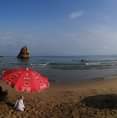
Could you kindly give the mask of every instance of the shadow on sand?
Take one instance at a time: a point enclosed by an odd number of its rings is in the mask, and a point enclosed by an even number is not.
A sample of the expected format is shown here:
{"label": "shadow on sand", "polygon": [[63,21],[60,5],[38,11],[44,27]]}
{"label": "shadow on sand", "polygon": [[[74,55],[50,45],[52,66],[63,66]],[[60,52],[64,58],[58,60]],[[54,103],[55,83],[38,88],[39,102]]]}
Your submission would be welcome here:
{"label": "shadow on sand", "polygon": [[1,86],[0,87],[0,102],[4,102],[6,104],[10,107],[13,107],[15,105],[13,104],[12,103],[8,101],[8,91],[7,90],[3,90]]}
{"label": "shadow on sand", "polygon": [[3,91],[2,87],[0,85],[0,101],[6,101],[7,99],[8,91],[6,90]]}
{"label": "shadow on sand", "polygon": [[102,95],[90,96],[85,98],[80,102],[86,106],[94,108],[103,109],[117,109],[117,94],[108,94],[106,95]]}

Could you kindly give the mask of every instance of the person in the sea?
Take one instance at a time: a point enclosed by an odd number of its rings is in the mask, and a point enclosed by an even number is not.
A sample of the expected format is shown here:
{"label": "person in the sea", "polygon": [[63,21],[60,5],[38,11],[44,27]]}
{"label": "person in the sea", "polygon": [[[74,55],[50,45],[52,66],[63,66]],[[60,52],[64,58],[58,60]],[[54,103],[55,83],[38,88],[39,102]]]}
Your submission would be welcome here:
{"label": "person in the sea", "polygon": [[23,103],[24,98],[25,97],[21,96],[16,100],[16,102],[14,106],[15,109],[19,111],[24,111],[25,107],[24,102]]}

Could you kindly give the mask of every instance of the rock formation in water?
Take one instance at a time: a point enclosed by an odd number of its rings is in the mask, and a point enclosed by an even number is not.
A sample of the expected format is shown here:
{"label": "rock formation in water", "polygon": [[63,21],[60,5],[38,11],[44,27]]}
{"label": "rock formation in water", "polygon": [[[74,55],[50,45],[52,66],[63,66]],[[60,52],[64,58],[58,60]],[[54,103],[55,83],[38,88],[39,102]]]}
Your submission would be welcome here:
{"label": "rock formation in water", "polygon": [[26,46],[22,48],[21,49],[17,57],[17,58],[24,59],[29,59],[30,56],[29,51],[29,50]]}

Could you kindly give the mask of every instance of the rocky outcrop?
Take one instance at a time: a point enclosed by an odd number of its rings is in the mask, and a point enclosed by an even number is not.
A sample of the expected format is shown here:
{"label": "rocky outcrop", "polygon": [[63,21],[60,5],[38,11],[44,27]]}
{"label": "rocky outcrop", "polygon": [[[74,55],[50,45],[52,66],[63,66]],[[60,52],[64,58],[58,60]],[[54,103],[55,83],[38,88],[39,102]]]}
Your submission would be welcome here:
{"label": "rocky outcrop", "polygon": [[17,57],[17,58],[24,59],[29,59],[30,56],[28,48],[26,46],[22,48],[21,49]]}

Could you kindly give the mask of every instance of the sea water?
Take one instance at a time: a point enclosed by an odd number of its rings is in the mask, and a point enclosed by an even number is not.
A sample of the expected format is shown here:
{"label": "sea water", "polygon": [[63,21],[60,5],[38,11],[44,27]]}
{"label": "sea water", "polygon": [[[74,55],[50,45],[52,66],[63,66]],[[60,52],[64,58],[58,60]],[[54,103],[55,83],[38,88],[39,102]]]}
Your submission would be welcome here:
{"label": "sea water", "polygon": [[110,76],[117,75],[117,56],[113,55],[109,56],[100,55],[102,56],[96,55],[98,56],[36,56],[32,57],[28,60],[22,60],[18,59],[15,57],[0,57],[0,72],[7,68],[22,67],[30,67],[48,77],[50,81],[52,81],[56,83],[74,83],[78,82],[82,80],[94,79],[107,78]]}

